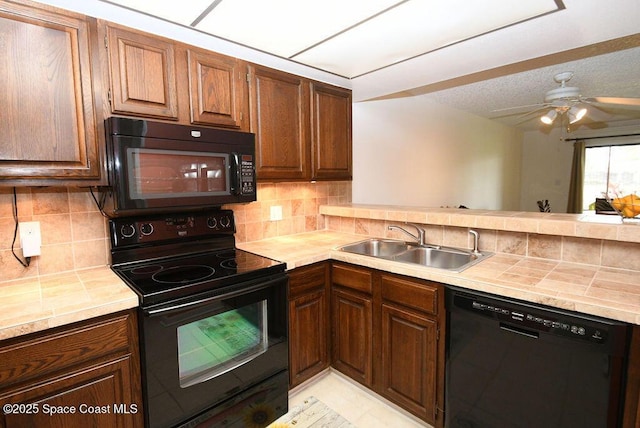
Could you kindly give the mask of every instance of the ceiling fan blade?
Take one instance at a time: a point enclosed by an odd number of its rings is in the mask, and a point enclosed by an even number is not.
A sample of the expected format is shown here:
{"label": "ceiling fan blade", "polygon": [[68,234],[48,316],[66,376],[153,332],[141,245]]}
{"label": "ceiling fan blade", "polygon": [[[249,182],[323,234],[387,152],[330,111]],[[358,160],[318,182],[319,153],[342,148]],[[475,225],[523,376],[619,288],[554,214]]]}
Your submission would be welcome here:
{"label": "ceiling fan blade", "polygon": [[636,106],[640,106],[640,98],[631,98],[609,97],[592,97],[590,98],[584,98],[584,101],[590,102],[594,102],[604,104],[612,104],[623,105]]}
{"label": "ceiling fan blade", "polygon": [[550,107],[546,106],[541,107],[520,115],[516,118],[516,125],[519,124],[526,122],[534,118],[534,116],[548,109]]}
{"label": "ceiling fan blade", "polygon": [[533,108],[540,109],[545,108],[550,104],[546,103],[538,103],[536,104],[526,105],[511,107],[504,108],[491,110],[491,113],[496,113],[510,111],[524,110],[528,110]]}

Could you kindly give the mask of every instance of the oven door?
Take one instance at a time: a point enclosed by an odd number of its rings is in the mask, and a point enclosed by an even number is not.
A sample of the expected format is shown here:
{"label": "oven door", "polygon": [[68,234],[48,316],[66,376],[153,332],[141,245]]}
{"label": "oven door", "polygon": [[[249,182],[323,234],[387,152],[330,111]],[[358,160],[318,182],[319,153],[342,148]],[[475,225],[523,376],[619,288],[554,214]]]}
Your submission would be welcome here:
{"label": "oven door", "polygon": [[[251,412],[258,408],[262,409],[258,419],[272,421],[287,410],[288,356],[286,294],[288,277],[283,273],[268,278],[230,286],[188,299],[141,309],[141,335],[143,366],[143,387],[145,398],[145,414],[147,426],[156,427],[174,426],[195,419],[199,421],[213,419],[226,426],[244,425],[243,418],[251,418]],[[238,400],[239,395],[248,399]],[[230,407],[225,402],[235,403]]]}

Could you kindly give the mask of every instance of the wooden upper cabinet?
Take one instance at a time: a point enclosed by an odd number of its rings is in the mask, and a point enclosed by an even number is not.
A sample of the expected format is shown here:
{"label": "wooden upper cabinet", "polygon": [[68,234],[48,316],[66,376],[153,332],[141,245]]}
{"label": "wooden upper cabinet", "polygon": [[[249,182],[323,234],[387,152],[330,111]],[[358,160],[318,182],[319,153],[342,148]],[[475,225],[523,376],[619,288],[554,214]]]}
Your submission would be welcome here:
{"label": "wooden upper cabinet", "polygon": [[312,121],[312,154],[313,164],[312,179],[339,179],[352,180],[352,126],[351,122],[352,112],[351,108],[352,102],[351,91],[344,89],[317,83],[312,83],[312,103],[311,107]]}
{"label": "wooden upper cabinet", "polygon": [[107,26],[110,76],[111,80],[111,108],[113,113],[178,120],[177,82],[175,56],[175,45],[167,40],[113,26]]}
{"label": "wooden upper cabinet", "polygon": [[92,88],[91,51],[96,45],[96,20],[79,15],[63,13],[53,8],[42,8],[0,1],[0,43],[2,54],[0,65],[0,80],[2,84],[0,95],[0,185],[68,185],[76,179],[99,180],[101,171],[101,155],[96,129],[94,92]]}
{"label": "wooden upper cabinet", "polygon": [[250,69],[251,132],[256,133],[256,170],[258,179],[309,179],[311,159],[310,149],[309,102],[309,81],[303,78],[263,67],[252,65]]}
{"label": "wooden upper cabinet", "polygon": [[243,122],[248,120],[247,68],[245,63],[237,59],[213,53],[187,49],[191,123],[238,128],[244,128]]}

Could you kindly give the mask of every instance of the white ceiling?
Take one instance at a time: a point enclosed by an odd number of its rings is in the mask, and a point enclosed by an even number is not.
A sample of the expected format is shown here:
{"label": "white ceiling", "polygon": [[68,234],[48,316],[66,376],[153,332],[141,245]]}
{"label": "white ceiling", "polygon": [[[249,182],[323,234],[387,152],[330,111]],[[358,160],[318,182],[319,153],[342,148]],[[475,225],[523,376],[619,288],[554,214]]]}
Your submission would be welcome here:
{"label": "white ceiling", "polygon": [[450,0],[444,1],[422,0],[306,0],[182,0],[178,2],[167,0],[104,0],[112,3],[155,16],[231,41],[351,79],[472,38],[563,9],[561,0],[518,0],[516,7],[511,0]]}
{"label": "white ceiling", "polygon": [[[160,34],[267,65],[275,58],[281,69],[352,88],[355,102],[395,96],[426,96],[444,104],[526,129],[539,127],[537,117],[522,122],[523,109],[513,114],[497,113],[492,110],[541,103],[546,92],[556,87],[553,76],[562,71],[576,72],[569,86],[578,86],[585,97],[607,96],[640,98],[640,2],[635,0],[430,0],[249,0],[84,0],[41,0],[41,1]],[[580,122],[582,127],[599,128],[640,122],[640,107],[610,109],[606,112],[590,107],[587,118]],[[236,52],[230,45],[242,48]]]}

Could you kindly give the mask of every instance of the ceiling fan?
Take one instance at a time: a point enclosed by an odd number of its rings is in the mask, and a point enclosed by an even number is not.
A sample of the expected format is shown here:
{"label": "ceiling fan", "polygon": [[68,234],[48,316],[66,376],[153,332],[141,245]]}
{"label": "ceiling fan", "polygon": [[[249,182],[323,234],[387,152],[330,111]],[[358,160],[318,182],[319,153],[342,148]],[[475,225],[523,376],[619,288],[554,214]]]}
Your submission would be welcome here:
{"label": "ceiling fan", "polygon": [[541,122],[546,125],[551,125],[559,117],[569,125],[573,124],[577,122],[588,114],[587,106],[592,106],[598,108],[608,104],[623,106],[636,106],[640,107],[640,98],[598,97],[583,97],[580,93],[580,88],[572,86],[567,86],[567,82],[573,77],[574,73],[569,71],[556,74],[554,79],[560,86],[546,92],[544,102],[538,104],[494,110],[496,112],[528,108],[535,108],[532,110],[522,115],[521,119],[540,112],[545,112],[540,118]]}

